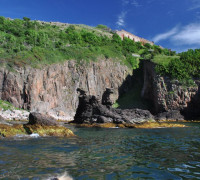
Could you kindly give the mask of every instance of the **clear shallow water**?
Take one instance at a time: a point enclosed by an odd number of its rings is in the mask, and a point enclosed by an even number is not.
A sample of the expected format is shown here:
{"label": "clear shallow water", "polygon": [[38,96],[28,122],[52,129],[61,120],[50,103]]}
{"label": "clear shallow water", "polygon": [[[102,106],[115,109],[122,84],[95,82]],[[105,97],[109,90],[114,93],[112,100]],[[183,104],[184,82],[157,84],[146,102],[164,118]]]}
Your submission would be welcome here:
{"label": "clear shallow water", "polygon": [[194,123],[188,128],[177,128],[145,129],[108,129],[86,128],[79,128],[71,127],[78,137],[69,139],[57,138],[42,138],[35,136],[30,138],[26,137],[18,137],[11,139],[4,139],[0,140],[0,179],[18,179],[25,180],[34,179],[32,180],[45,179],[61,175],[66,171],[74,179],[82,180],[89,179],[165,179],[200,179],[200,123]]}

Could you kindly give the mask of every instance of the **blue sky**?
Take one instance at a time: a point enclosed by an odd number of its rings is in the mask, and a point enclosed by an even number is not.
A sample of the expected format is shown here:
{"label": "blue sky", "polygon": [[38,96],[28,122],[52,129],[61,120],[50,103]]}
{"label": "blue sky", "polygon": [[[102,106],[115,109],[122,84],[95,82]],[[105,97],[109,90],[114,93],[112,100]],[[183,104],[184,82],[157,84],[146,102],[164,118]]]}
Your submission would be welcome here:
{"label": "blue sky", "polygon": [[0,0],[0,16],[3,16],[13,18],[22,18],[25,16],[31,18],[32,20],[55,21],[76,24],[84,24],[92,26],[96,26],[99,24],[104,24],[113,29],[123,29],[141,37],[154,41],[157,44],[167,48],[170,48],[179,52],[184,51],[190,48],[200,48],[200,0]]}

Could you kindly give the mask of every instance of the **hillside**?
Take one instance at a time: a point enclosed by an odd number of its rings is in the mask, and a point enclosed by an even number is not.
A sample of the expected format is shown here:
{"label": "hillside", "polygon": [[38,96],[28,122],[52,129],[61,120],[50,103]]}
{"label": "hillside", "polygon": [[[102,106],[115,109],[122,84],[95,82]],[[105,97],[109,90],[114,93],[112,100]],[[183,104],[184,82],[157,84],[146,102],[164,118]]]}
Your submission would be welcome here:
{"label": "hillside", "polygon": [[[161,49],[159,46],[147,44],[143,45],[139,42],[135,42],[132,40],[125,37],[123,40],[109,28],[103,25],[99,25],[96,27],[92,27],[84,25],[73,25],[62,23],[50,22],[52,23],[37,21],[32,21],[28,18],[24,17],[23,20],[17,19],[12,20],[4,17],[0,17],[0,62],[7,65],[11,70],[14,65],[19,66],[30,65],[37,68],[42,65],[62,62],[66,60],[75,60],[79,63],[81,60],[88,61],[94,61],[98,59],[98,57],[113,58],[132,68],[138,68],[139,58],[131,56],[133,53],[140,54],[144,59],[149,59],[158,54],[171,55],[175,53],[166,49]],[[153,53],[148,50],[153,49]]]}
{"label": "hillside", "polygon": [[[78,104],[78,95],[75,89],[80,88],[85,89],[89,95],[94,95],[101,98],[106,88],[113,88],[114,92],[114,96],[115,106],[121,108],[134,108],[149,109],[156,112],[156,113],[175,109],[181,110],[189,106],[198,90],[198,82],[193,80],[199,79],[199,74],[200,50],[189,50],[185,52],[177,54],[173,51],[162,48],[154,44],[136,42],[132,39],[128,37],[121,37],[103,24],[96,27],[92,27],[84,25],[75,25],[56,22],[50,22],[32,21],[28,18],[11,20],[0,16],[0,99],[7,101],[14,105],[15,107],[35,111],[47,112],[60,119],[72,119],[75,113]],[[191,107],[196,106],[196,102],[200,102],[197,97]]]}

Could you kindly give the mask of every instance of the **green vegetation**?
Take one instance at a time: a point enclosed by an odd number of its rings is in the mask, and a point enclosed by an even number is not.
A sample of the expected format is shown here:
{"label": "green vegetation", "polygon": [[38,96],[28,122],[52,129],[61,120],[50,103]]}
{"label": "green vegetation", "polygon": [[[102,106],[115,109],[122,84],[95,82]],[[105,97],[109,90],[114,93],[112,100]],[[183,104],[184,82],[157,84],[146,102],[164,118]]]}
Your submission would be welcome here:
{"label": "green vegetation", "polygon": [[154,56],[152,60],[152,62],[153,62],[160,65],[167,66],[168,66],[169,63],[174,60],[179,59],[180,59],[180,56],[175,55],[177,56],[169,56],[160,54],[155,56]]}
{"label": "green vegetation", "polygon": [[179,57],[173,56],[164,61],[158,59],[152,60],[157,63],[156,70],[156,71],[162,75],[167,75],[173,79],[178,79],[183,85],[190,86],[194,86],[194,82],[193,79],[198,78],[200,78],[200,49],[193,50],[191,49],[186,52],[183,52],[179,54]]}
{"label": "green vegetation", "polygon": [[[173,79],[177,79],[184,84],[188,84],[192,85],[192,78],[199,78],[200,74],[199,72],[200,68],[200,50],[191,50],[177,55],[176,52],[153,45],[148,44],[143,45],[139,42],[135,42],[129,38],[125,38],[123,40],[109,28],[106,26],[101,24],[96,27],[91,27],[84,25],[73,25],[58,23],[59,24],[36,21],[31,21],[30,18],[24,17],[23,20],[17,19],[12,20],[4,17],[0,17],[0,64],[5,66],[10,70],[12,70],[14,66],[21,66],[30,65],[33,67],[38,68],[44,65],[56,63],[61,63],[67,60],[76,60],[77,62],[84,61],[95,61],[102,57],[108,59],[110,58],[115,59],[133,69],[137,69],[139,66],[140,59],[149,60],[157,64],[156,71],[162,75],[167,75]],[[136,58],[135,54],[141,56]]]}
{"label": "green vegetation", "polygon": [[17,19],[11,20],[0,16],[0,62],[6,65],[10,70],[14,66],[19,66],[30,65],[37,68],[43,65],[57,63],[72,59],[79,61],[83,60],[87,61],[96,60],[100,57],[117,59],[131,68],[137,68],[139,63],[139,59],[132,56],[132,53],[138,53],[142,56],[151,56],[148,48],[154,49],[154,54],[165,53],[169,54],[168,50],[163,51],[160,47],[156,46],[151,47],[151,45],[147,44],[143,46],[139,43],[126,38],[122,41],[118,35],[114,33],[106,25],[98,25],[96,28],[83,25],[68,25],[60,23],[56,25],[54,24],[37,21],[32,21],[28,18],[24,16],[23,20]]}
{"label": "green vegetation", "polygon": [[96,28],[100,29],[104,31],[110,32],[112,30],[110,28],[105,25],[99,24],[99,26],[98,24]]}
{"label": "green vegetation", "polygon": [[9,110],[16,110],[19,109],[15,107],[10,103],[6,101],[4,101],[0,99],[0,110],[6,110],[4,111]]}

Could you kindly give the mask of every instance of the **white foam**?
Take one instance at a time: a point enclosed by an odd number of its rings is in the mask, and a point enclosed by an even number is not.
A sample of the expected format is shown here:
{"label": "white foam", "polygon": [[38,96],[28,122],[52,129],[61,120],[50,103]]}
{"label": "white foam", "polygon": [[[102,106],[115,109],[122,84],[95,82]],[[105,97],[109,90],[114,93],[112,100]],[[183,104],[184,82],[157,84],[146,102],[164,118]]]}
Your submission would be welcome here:
{"label": "white foam", "polygon": [[35,133],[34,133],[30,135],[23,135],[19,134],[15,135],[15,138],[20,138],[18,139],[24,138],[22,139],[27,138],[36,138],[40,137],[39,134]]}
{"label": "white foam", "polygon": [[35,133],[34,133],[29,136],[35,138],[36,138],[40,137],[39,134]]}
{"label": "white foam", "polygon": [[63,173],[63,174],[51,177],[45,180],[59,179],[57,180],[73,180],[73,178],[66,172]]}

